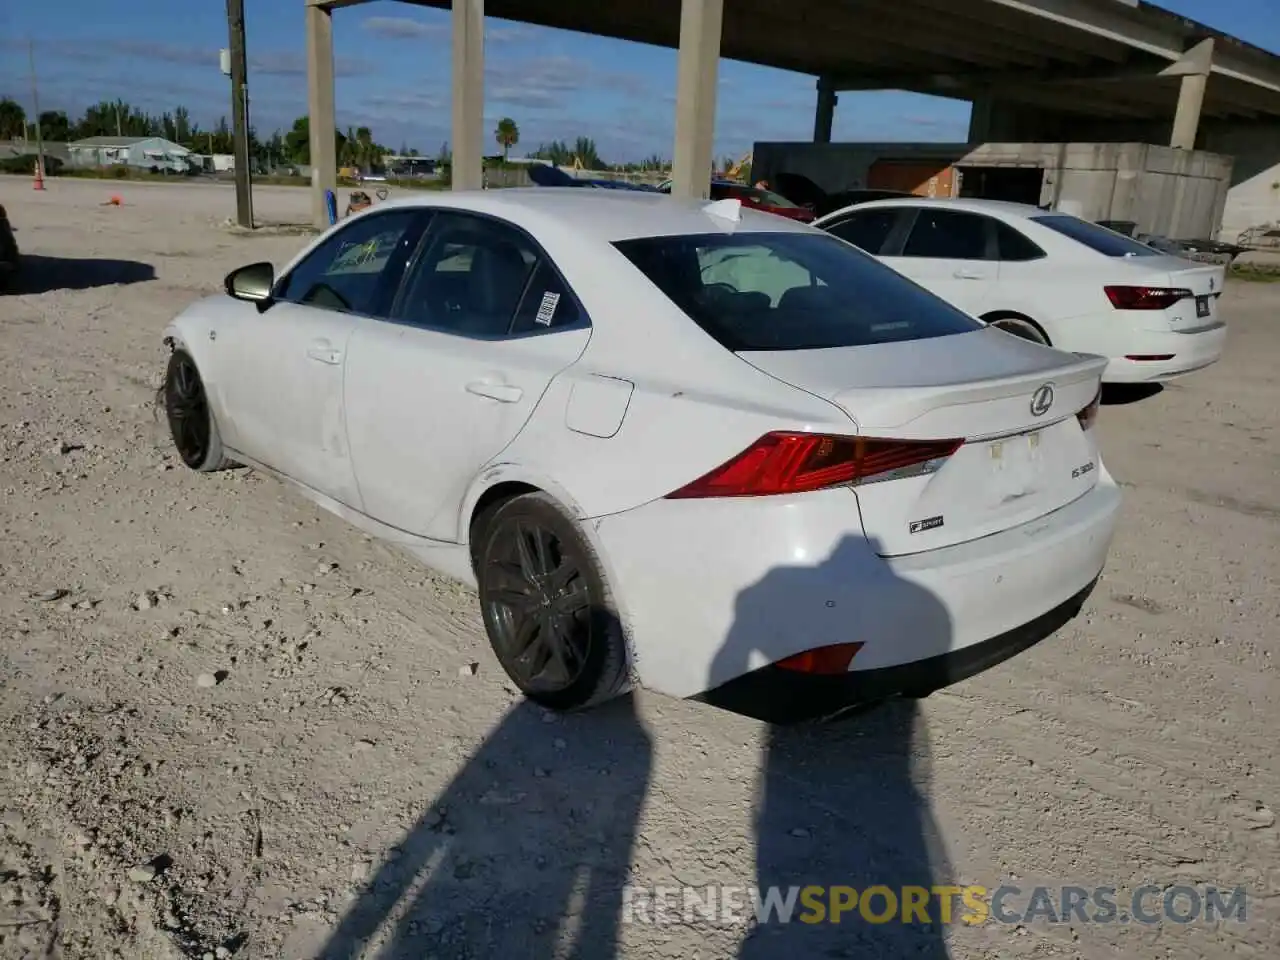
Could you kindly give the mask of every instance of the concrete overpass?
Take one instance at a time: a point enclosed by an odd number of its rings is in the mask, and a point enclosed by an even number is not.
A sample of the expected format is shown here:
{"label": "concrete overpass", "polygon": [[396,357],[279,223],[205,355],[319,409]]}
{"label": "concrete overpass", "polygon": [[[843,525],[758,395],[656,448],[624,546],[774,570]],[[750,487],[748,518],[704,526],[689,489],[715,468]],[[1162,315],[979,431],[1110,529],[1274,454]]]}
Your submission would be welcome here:
{"label": "concrete overpass", "polygon": [[[1147,138],[1158,125],[1173,146],[1192,150],[1203,137],[1203,121],[1266,123],[1280,118],[1280,57],[1141,0],[698,0],[645,0],[635,4],[594,0],[404,0],[416,5],[452,10],[452,136],[454,189],[479,188],[483,150],[484,15],[678,49],[677,94],[673,173],[674,193],[704,197],[712,164],[719,56],[809,74],[816,78],[815,141],[829,141],[839,91],[899,89],[974,101],[970,140],[1053,138],[1053,125],[1141,124]],[[305,0],[314,217],[325,224],[324,191],[336,185],[332,11],[367,0]]]}

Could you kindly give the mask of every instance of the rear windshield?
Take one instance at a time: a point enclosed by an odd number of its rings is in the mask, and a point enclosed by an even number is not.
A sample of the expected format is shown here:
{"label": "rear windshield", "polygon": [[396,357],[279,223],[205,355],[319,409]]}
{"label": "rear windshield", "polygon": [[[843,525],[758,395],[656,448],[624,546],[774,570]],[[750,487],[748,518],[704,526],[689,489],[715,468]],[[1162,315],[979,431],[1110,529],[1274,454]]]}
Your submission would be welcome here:
{"label": "rear windshield", "polygon": [[769,351],[844,347],[915,340],[979,330],[982,324],[842,240],[821,233],[761,232],[736,235],[714,234],[645,238],[618,242],[614,245],[654,284],[708,334],[732,351]]}
{"label": "rear windshield", "polygon": [[1066,214],[1051,214],[1031,217],[1033,221],[1081,243],[1101,254],[1111,257],[1131,257],[1160,256],[1159,251],[1126,236],[1096,224]]}

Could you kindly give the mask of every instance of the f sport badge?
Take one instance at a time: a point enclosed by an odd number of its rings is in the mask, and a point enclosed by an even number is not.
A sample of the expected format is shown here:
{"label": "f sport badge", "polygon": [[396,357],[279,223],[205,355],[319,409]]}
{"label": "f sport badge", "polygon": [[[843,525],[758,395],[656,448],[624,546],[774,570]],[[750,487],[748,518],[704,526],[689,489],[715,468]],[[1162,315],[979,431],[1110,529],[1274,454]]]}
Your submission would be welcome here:
{"label": "f sport badge", "polygon": [[915,534],[944,526],[944,519],[943,515],[936,516],[909,523],[909,534]]}

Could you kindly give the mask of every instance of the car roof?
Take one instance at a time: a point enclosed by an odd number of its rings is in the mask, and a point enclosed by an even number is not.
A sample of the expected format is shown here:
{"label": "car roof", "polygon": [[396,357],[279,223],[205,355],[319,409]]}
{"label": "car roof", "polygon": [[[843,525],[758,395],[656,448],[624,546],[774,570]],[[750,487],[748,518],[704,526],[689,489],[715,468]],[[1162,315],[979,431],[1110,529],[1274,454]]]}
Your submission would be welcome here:
{"label": "car roof", "polygon": [[471,191],[441,191],[388,200],[375,205],[369,212],[397,207],[450,208],[501,217],[537,234],[541,230],[567,230],[607,242],[646,237],[703,234],[719,232],[805,232],[813,229],[795,221],[742,207],[736,225],[705,210],[712,201],[689,200],[658,193],[555,187],[534,187]]}
{"label": "car roof", "polygon": [[880,207],[907,206],[934,206],[947,209],[1025,218],[1051,213],[1033,205],[1006,201],[972,198],[932,198],[910,195],[860,203],[855,205],[859,211]]}

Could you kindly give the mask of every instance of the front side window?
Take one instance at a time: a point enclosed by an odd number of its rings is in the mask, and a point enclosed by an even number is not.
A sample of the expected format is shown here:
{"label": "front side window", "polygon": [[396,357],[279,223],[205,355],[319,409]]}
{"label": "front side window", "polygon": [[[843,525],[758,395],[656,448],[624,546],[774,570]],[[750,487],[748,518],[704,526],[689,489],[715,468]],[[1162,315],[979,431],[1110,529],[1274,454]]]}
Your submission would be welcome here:
{"label": "front side window", "polygon": [[470,336],[490,337],[507,335],[539,258],[532,244],[514,228],[486,219],[439,213],[426,240],[426,249],[412,269],[395,318],[404,322]]}
{"label": "front side window", "polygon": [[284,280],[277,294],[278,299],[332,310],[378,316],[385,313],[407,254],[407,248],[416,235],[415,225],[421,211],[406,209],[361,217],[329,238],[297,265]]}
{"label": "front side window", "polygon": [[1034,222],[1070,238],[1105,256],[1112,257],[1138,257],[1161,256],[1160,252],[1145,244],[1099,225],[1065,214],[1047,214],[1029,218]]}
{"label": "front side window", "polygon": [[902,256],[911,257],[954,260],[987,260],[988,218],[969,213],[920,208],[915,222],[902,252]]}
{"label": "front side window", "polygon": [[732,235],[708,234],[643,238],[617,242],[614,246],[692,320],[725,347],[733,351],[819,349],[913,340],[979,330],[983,325],[885,265],[829,235],[803,232],[761,232]]}
{"label": "front side window", "polygon": [[892,208],[871,209],[850,215],[846,218],[825,228],[830,233],[856,246],[870,254],[877,255],[881,253],[901,213],[901,208]]}

